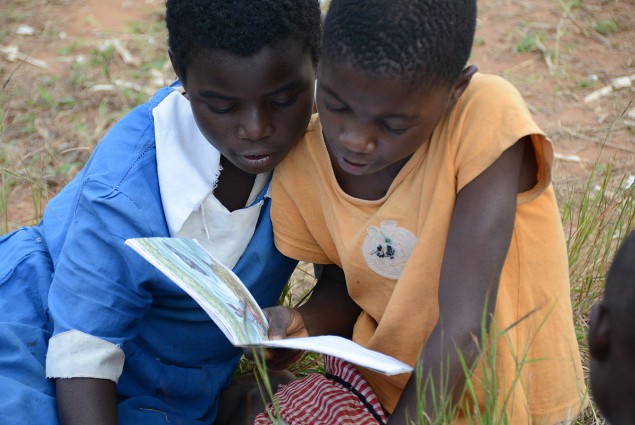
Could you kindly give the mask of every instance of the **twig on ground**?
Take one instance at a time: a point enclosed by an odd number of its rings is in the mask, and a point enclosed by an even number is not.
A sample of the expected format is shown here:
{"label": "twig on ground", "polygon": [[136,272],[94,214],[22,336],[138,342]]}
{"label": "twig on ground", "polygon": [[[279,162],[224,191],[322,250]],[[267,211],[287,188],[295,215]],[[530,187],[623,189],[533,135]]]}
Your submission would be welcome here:
{"label": "twig on ground", "polygon": [[0,45],[0,53],[4,54],[9,62],[14,62],[18,60],[43,69],[47,69],[48,65],[45,61],[33,58],[28,55],[24,54],[20,52],[18,46],[13,45],[7,46]]}

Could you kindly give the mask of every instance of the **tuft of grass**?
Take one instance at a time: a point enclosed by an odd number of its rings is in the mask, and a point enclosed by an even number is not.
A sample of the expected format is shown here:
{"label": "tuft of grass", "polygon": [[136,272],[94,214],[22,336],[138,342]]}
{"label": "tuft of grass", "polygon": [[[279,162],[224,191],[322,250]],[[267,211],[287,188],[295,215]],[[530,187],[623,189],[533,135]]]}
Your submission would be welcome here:
{"label": "tuft of grass", "polygon": [[541,40],[542,36],[532,31],[530,31],[523,35],[513,48],[514,53],[529,53],[539,51],[539,46],[542,44]]}
{"label": "tuft of grass", "polygon": [[605,20],[600,20],[593,22],[590,29],[602,35],[606,35],[618,32],[620,29],[618,24],[615,20],[611,19],[607,19]]}
{"label": "tuft of grass", "polygon": [[289,281],[285,286],[279,298],[278,304],[293,308],[297,307],[305,303],[311,295],[311,292],[317,280],[315,274],[312,264],[303,262],[300,262],[296,268]]}
{"label": "tuft of grass", "polygon": [[580,8],[583,6],[583,0],[569,0],[565,2],[561,1],[561,8],[565,11],[569,11]]}
{"label": "tuft of grass", "polygon": [[562,203],[563,222],[568,236],[567,242],[569,255],[569,266],[572,285],[572,301],[575,317],[583,319],[593,303],[603,294],[603,284],[608,267],[616,249],[633,227],[635,220],[635,186],[628,187],[625,183],[625,175],[615,175],[613,160],[607,164],[595,164],[589,177],[582,188],[571,186],[567,187],[568,195],[567,200]]}
{"label": "tuft of grass", "polygon": [[586,80],[581,80],[576,83],[576,86],[579,88],[587,88],[592,87],[595,83],[594,81],[585,79]]}
{"label": "tuft of grass", "polygon": [[111,45],[107,45],[107,46],[95,48],[91,53],[90,65],[100,67],[105,78],[110,79],[111,72],[110,69],[110,65],[113,60],[115,53],[115,48]]}
{"label": "tuft of grass", "polygon": [[[563,201],[561,203],[563,222],[567,239],[571,288],[571,296],[576,332],[588,384],[589,355],[587,339],[588,329],[588,314],[592,306],[602,298],[604,291],[605,278],[616,250],[633,228],[635,223],[635,186],[626,184],[628,175],[618,169],[615,158],[604,165],[598,159],[594,165],[588,178],[581,184],[570,183],[561,188]],[[592,401],[575,421],[576,425],[601,425],[605,423]]]}

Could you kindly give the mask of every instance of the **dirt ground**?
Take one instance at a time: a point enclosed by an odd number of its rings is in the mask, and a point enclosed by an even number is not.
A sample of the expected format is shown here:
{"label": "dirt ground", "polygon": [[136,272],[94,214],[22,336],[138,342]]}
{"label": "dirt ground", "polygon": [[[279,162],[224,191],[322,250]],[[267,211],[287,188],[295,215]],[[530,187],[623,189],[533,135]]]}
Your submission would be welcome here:
{"label": "dirt ground", "polygon": [[[632,103],[635,85],[635,2],[631,0],[479,0],[479,19],[472,62],[483,72],[500,74],[512,82],[523,94],[538,123],[555,143],[557,154],[555,183],[584,180],[599,157],[602,163],[614,158],[617,170],[627,176],[635,174],[635,107]],[[90,46],[106,40],[122,39],[124,49],[116,49],[128,68],[138,67],[140,57],[124,58],[132,24],[150,21],[161,27],[162,0],[0,0],[0,14],[11,14],[0,30],[0,81],[8,88],[18,80],[36,83],[45,77],[63,78],[73,72],[74,63],[59,53],[72,42],[77,46]],[[10,227],[14,227],[34,217],[32,195],[28,185],[12,185],[5,213]],[[6,106],[3,111],[3,147],[23,140],[12,135],[20,134],[27,139],[36,139],[48,131],[40,126],[25,136],[17,113]],[[102,121],[98,123],[99,103],[93,101],[84,105],[87,127],[93,126],[96,140],[106,129]],[[173,75],[165,65],[157,77],[131,88],[141,92],[140,99],[164,82],[169,82]],[[156,38],[160,31],[148,36],[147,42],[162,47],[165,40]],[[49,195],[53,194],[62,184],[51,184]],[[80,148],[89,151],[94,145],[88,144]],[[16,49],[28,59],[15,55]],[[104,78],[103,85],[112,82]],[[99,90],[90,96],[99,96]]]}
{"label": "dirt ground", "polygon": [[[556,169],[556,181],[573,178],[585,178],[600,154],[603,162],[615,156],[626,173],[635,171],[634,161],[635,143],[633,94],[635,85],[635,4],[632,0],[576,1],[530,0],[479,0],[479,22],[476,37],[473,60],[483,71],[502,75],[516,85],[524,96],[536,120],[554,142],[559,160]],[[599,97],[593,94],[608,86],[611,92]]]}

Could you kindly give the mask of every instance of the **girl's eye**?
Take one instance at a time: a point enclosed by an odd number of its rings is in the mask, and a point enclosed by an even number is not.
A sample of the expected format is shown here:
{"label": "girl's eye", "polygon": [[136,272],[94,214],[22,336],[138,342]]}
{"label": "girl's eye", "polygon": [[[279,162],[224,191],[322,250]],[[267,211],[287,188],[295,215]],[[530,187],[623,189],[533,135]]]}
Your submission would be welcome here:
{"label": "girl's eye", "polygon": [[335,113],[339,113],[346,112],[348,109],[348,107],[344,106],[337,105],[333,105],[327,102],[325,102],[325,106],[328,111]]}
{"label": "girl's eye", "polygon": [[214,107],[214,106],[207,104],[208,109],[212,112],[218,114],[226,114],[230,112],[234,109],[234,106],[231,106],[223,108]]}
{"label": "girl's eye", "polygon": [[298,99],[299,95],[299,93],[294,94],[291,98],[283,100],[271,100],[270,103],[272,106],[282,108],[290,106],[294,104],[295,104]]}
{"label": "girl's eye", "polygon": [[403,134],[409,129],[408,127],[404,128],[395,128],[391,126],[385,122],[383,122],[382,125],[386,131],[390,133],[395,135],[399,135]]}

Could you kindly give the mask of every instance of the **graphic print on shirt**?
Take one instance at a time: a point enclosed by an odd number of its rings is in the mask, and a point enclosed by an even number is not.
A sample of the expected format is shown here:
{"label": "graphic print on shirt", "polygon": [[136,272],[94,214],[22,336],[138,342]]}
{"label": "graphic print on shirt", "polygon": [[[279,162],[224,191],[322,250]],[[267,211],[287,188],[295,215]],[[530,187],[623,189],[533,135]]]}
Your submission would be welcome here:
{"label": "graphic print on shirt", "polygon": [[375,226],[371,226],[367,228],[368,235],[364,240],[362,248],[364,259],[371,270],[384,277],[392,279],[398,279],[417,242],[416,236],[408,230],[402,227],[398,227],[396,221],[392,220],[386,220],[381,222],[379,227]]}

